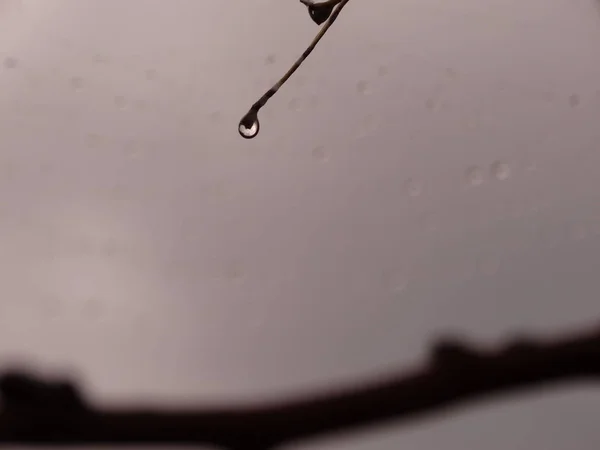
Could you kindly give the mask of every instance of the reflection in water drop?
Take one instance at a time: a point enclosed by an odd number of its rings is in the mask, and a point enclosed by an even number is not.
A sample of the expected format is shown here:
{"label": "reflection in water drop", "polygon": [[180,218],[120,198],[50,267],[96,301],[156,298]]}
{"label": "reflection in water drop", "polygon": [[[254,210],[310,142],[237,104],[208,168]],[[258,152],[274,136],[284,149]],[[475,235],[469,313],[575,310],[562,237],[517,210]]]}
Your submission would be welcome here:
{"label": "reflection in water drop", "polygon": [[238,129],[241,136],[248,139],[253,138],[258,134],[259,128],[259,123],[260,122],[256,121],[249,125],[251,126],[246,126],[246,124],[242,123],[239,124],[239,129]]}
{"label": "reflection in water drop", "polygon": [[453,68],[449,67],[445,69],[445,73],[448,78],[452,78],[453,79],[457,77],[457,72]]}
{"label": "reflection in water drop", "polygon": [[259,133],[260,129],[260,125],[257,112],[250,110],[240,121],[238,128],[239,133],[243,138],[247,139],[251,139],[255,137]]}
{"label": "reflection in water drop", "polygon": [[476,186],[482,184],[483,180],[483,170],[476,166],[472,166],[466,169],[465,176],[466,180],[468,184],[472,186]]}
{"label": "reflection in water drop", "polygon": [[496,161],[491,165],[490,169],[493,176],[497,179],[501,181],[507,180],[511,176],[510,168],[507,164],[500,161]]}

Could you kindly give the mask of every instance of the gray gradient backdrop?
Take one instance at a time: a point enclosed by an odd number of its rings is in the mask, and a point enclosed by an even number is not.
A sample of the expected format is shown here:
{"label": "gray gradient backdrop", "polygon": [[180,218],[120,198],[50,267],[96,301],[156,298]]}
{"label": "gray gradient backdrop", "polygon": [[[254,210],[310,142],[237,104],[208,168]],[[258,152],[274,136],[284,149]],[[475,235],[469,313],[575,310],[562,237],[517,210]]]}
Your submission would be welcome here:
{"label": "gray gradient backdrop", "polygon": [[[505,336],[529,330],[543,335],[567,328],[588,325],[600,317],[600,12],[598,0],[353,0],[310,59],[261,113],[262,132],[254,141],[241,140],[236,131],[238,119],[303,50],[318,30],[295,0],[0,0],[0,361],[27,360],[50,371],[77,370],[96,402],[252,400],[355,380],[419,362],[433,336],[457,332],[493,345]],[[580,387],[486,405],[410,427],[375,431],[305,446],[315,448],[432,450],[597,449],[600,444],[600,392]]]}

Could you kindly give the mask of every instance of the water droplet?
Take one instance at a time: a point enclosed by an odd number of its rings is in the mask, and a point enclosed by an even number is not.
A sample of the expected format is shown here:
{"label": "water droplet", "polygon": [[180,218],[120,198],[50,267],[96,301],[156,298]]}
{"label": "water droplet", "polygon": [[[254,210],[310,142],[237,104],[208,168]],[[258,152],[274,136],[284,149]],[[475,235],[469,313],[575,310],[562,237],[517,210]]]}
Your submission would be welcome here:
{"label": "water droplet", "polygon": [[432,98],[428,98],[425,103],[426,108],[431,111],[435,112],[440,110],[441,107],[440,104],[436,99]]}
{"label": "water droplet", "polygon": [[587,233],[585,227],[581,224],[570,224],[568,230],[568,235],[570,239],[577,241],[585,239],[587,237]]}
{"label": "water droplet", "polygon": [[307,77],[303,75],[298,75],[296,83],[298,87],[304,87],[307,83]]}
{"label": "water droplet", "polygon": [[51,173],[53,168],[51,162],[47,161],[46,161],[39,163],[39,172],[41,176],[46,176],[50,174]]}
{"label": "water droplet", "polygon": [[149,69],[145,71],[145,76],[146,80],[151,81],[155,80],[157,76],[157,74],[156,70],[153,69]]}
{"label": "water droplet", "polygon": [[333,4],[330,5],[326,4],[310,4],[304,3],[307,4],[309,13],[312,20],[318,25],[322,24],[329,18],[332,13],[333,9],[336,6]]}
{"label": "water droplet", "polygon": [[359,128],[357,138],[364,138],[370,136],[374,133],[377,128],[376,120],[374,115],[370,114],[364,118],[363,122]]}
{"label": "water droplet", "polygon": [[95,54],[93,58],[94,62],[98,64],[103,64],[108,62],[108,58],[104,55],[97,53],[99,54]]}
{"label": "water droplet", "polygon": [[148,108],[148,104],[146,100],[144,99],[139,99],[135,101],[134,104],[136,108],[137,109],[141,111],[145,110]]}
{"label": "water droplet", "polygon": [[367,94],[369,91],[369,86],[368,82],[364,80],[359,80],[356,86],[356,91],[360,94]]}
{"label": "water droplet", "polygon": [[127,105],[127,101],[125,97],[119,95],[114,98],[114,102],[116,106],[120,109],[124,109],[126,106]]}
{"label": "water droplet", "polygon": [[72,77],[69,81],[71,88],[77,91],[79,91],[83,88],[84,82],[83,77],[79,77],[75,76],[77,77]]}
{"label": "water droplet", "polygon": [[453,79],[457,77],[457,71],[450,67],[445,69],[445,73],[447,77]]}
{"label": "water droplet", "polygon": [[389,290],[392,295],[398,295],[402,293],[407,289],[408,283],[407,279],[402,272],[397,272],[395,273],[390,273],[384,274],[383,279],[386,286]]}
{"label": "water droplet", "polygon": [[6,57],[3,62],[3,66],[7,69],[11,69],[16,68],[18,64],[18,60],[16,58],[12,57]]}
{"label": "water droplet", "polygon": [[496,161],[491,165],[490,170],[492,174],[497,180],[504,181],[510,177],[511,173],[510,168],[507,164],[500,161]]}
{"label": "water droplet", "polygon": [[389,69],[386,65],[382,65],[378,67],[377,72],[378,76],[382,77],[388,74],[389,73]]}
{"label": "water droplet", "polygon": [[526,171],[531,172],[537,171],[538,170],[538,166],[536,162],[531,160],[527,160],[525,164]]}
{"label": "water droplet", "polygon": [[266,57],[265,62],[267,65],[271,65],[275,63],[277,58],[275,54],[270,54]]}
{"label": "water droplet", "polygon": [[135,140],[131,140],[127,142],[126,142],[124,146],[123,150],[126,156],[127,157],[131,159],[136,159],[140,157],[142,152],[141,153],[141,148]]}
{"label": "water droplet", "polygon": [[483,170],[477,166],[472,166],[466,169],[465,178],[468,184],[472,186],[476,186],[483,183]]}
{"label": "water droplet", "polygon": [[289,102],[288,104],[288,108],[293,111],[298,111],[301,109],[300,106],[300,100],[296,98],[292,98]]}
{"label": "water droplet", "polygon": [[430,214],[428,213],[423,213],[419,216],[418,221],[420,228],[428,232],[431,232],[436,231],[436,227],[434,222]]}
{"label": "water droplet", "polygon": [[260,124],[258,118],[257,112],[250,110],[241,120],[238,126],[239,133],[243,138],[247,139],[251,139],[255,137],[259,133],[260,129]]}
{"label": "water droplet", "polygon": [[242,268],[239,263],[235,262],[228,265],[225,270],[225,278],[233,282],[239,282],[244,277],[244,273]]}
{"label": "water droplet", "polygon": [[312,151],[312,156],[314,159],[324,163],[328,161],[329,159],[329,155],[324,146],[316,146]]}
{"label": "water droplet", "polygon": [[258,133],[259,127],[259,122],[257,121],[253,123],[248,127],[244,124],[240,123],[239,127],[239,131],[241,135],[245,138],[251,138],[255,137]]}
{"label": "water droplet", "polygon": [[48,318],[52,318],[53,319],[58,317],[63,309],[63,305],[61,301],[55,296],[49,296],[44,298],[41,302],[40,307],[42,314]]}
{"label": "water droplet", "polygon": [[81,306],[81,312],[83,316],[90,320],[95,320],[99,319],[102,314],[103,306],[101,301],[96,297],[91,297],[85,300]]}
{"label": "water droplet", "polygon": [[409,196],[414,197],[418,196],[422,193],[422,188],[420,184],[414,180],[412,179],[408,179],[405,184],[405,188]]}
{"label": "water droplet", "polygon": [[501,263],[499,258],[495,256],[492,256],[481,259],[478,264],[479,271],[483,274],[490,276],[494,275],[499,271]]}
{"label": "water droplet", "polygon": [[556,99],[556,93],[555,93],[551,91],[544,91],[542,94],[542,99],[548,103],[553,103]]}
{"label": "water droplet", "polygon": [[88,146],[93,148],[98,147],[104,144],[105,142],[105,138],[101,135],[94,133],[90,133],[86,135],[86,141]]}
{"label": "water droplet", "polygon": [[573,108],[577,107],[580,103],[580,99],[579,95],[575,94],[571,94],[573,95],[570,95],[568,100],[569,104],[569,106]]}

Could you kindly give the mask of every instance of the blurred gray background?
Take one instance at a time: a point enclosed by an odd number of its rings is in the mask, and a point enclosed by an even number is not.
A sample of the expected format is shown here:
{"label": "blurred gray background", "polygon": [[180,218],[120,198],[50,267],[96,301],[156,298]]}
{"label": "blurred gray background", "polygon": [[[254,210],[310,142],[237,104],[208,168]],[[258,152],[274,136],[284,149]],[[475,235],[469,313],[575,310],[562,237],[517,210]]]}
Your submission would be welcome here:
{"label": "blurred gray background", "polygon": [[[307,62],[261,113],[261,134],[251,142],[238,137],[237,122],[252,103],[288,68],[317,32],[304,7],[294,0],[0,0],[0,362],[25,361],[50,372],[75,370],[96,403],[147,401],[167,403],[264,399],[363,379],[420,362],[435,336],[457,333],[493,346],[515,333],[532,332],[543,336],[592,324],[600,318],[600,12],[598,0],[353,0]],[[596,449],[600,444],[600,392],[581,386],[498,401],[408,427],[388,428],[305,445],[322,449]]]}

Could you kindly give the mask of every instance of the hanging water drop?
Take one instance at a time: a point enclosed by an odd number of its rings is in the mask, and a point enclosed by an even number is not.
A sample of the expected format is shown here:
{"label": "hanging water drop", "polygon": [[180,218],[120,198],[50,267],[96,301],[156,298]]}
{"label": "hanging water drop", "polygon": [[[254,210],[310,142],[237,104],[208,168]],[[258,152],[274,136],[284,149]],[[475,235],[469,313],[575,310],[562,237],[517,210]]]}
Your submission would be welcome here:
{"label": "hanging water drop", "polygon": [[240,120],[238,128],[239,133],[243,138],[247,139],[251,139],[255,137],[259,132],[260,126],[257,113],[255,111],[251,110]]}
{"label": "hanging water drop", "polygon": [[313,4],[311,0],[300,0],[308,9],[309,14],[312,20],[318,25],[320,25],[327,21],[331,15],[336,4]]}

